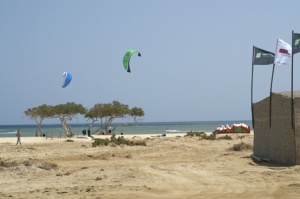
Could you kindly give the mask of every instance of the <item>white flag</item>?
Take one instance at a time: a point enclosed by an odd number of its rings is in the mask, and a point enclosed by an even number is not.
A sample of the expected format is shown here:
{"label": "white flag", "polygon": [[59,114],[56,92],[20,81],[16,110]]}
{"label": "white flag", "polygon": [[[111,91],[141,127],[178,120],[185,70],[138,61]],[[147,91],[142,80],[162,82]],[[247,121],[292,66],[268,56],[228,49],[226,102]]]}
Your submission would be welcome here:
{"label": "white flag", "polygon": [[291,59],[292,47],[287,43],[280,39],[278,39],[277,42],[276,52],[275,57],[274,64],[279,65],[287,66],[288,65],[291,63]]}

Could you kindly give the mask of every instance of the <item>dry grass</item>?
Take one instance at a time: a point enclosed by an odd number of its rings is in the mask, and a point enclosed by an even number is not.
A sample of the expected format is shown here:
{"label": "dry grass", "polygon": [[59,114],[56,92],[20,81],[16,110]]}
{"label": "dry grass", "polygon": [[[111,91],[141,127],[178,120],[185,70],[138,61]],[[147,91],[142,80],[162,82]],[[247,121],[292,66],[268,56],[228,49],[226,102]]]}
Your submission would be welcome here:
{"label": "dry grass", "polygon": [[232,150],[237,151],[251,150],[252,148],[253,147],[249,144],[242,142],[238,144],[234,144],[232,148]]}
{"label": "dry grass", "polygon": [[56,169],[58,167],[57,164],[46,162],[44,161],[40,162],[33,160],[26,160],[22,162],[12,161],[5,161],[1,160],[0,163],[0,168],[2,167],[6,168],[17,167],[24,165],[26,167],[36,166],[37,167],[41,169],[47,170]]}

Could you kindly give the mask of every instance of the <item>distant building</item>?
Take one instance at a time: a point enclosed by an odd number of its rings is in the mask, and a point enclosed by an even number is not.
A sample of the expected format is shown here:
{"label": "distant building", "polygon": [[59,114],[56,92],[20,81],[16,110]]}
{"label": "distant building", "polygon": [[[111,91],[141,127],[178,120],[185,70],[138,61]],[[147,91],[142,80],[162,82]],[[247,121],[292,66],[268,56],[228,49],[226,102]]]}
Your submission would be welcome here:
{"label": "distant building", "polygon": [[253,107],[254,127],[254,138],[253,155],[263,158],[269,159],[276,162],[289,165],[300,165],[300,92],[295,90],[293,94],[294,100],[294,117],[295,125],[293,130],[292,125],[291,92],[272,93],[272,97],[271,120],[270,117],[270,97],[266,98],[261,101],[254,103]]}

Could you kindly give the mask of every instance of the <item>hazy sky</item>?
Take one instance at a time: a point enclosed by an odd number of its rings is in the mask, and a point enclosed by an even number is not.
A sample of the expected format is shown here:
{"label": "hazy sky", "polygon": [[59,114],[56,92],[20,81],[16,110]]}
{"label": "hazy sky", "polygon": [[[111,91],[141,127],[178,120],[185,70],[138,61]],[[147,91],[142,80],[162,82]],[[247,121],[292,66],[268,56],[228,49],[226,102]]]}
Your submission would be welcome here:
{"label": "hazy sky", "polygon": [[[133,0],[129,1],[117,0],[53,0],[49,1],[31,0],[0,0],[0,125],[11,124],[35,124],[35,122],[25,117],[24,113],[26,109],[44,104],[53,105],[69,102],[79,103],[90,109],[97,103],[109,103],[115,100],[133,107],[141,107],[145,112],[144,122],[169,121],[251,120],[251,73],[253,45],[275,53],[277,37],[291,44],[292,31],[300,33],[300,1],[296,0],[284,1],[280,0],[268,1],[212,0],[208,1],[196,0]],[[254,101],[259,101],[269,96],[272,65],[254,67]],[[274,75],[273,91],[291,91],[291,67],[277,66]],[[122,62],[124,54],[128,49],[135,49],[141,52],[142,57],[133,55],[131,61],[131,73],[125,72]],[[300,54],[295,54],[294,59],[294,90],[300,90]],[[67,88],[62,88],[62,74],[66,71],[73,73],[73,80]],[[82,116],[73,122],[87,122]],[[56,120],[45,120],[45,123],[60,123]]]}

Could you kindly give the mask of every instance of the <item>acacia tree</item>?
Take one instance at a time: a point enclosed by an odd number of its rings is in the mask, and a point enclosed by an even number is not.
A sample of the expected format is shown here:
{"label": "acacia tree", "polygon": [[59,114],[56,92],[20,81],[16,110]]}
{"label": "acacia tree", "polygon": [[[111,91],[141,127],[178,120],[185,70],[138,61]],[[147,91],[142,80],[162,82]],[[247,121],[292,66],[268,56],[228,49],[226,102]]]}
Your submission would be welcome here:
{"label": "acacia tree", "polygon": [[72,120],[78,114],[86,114],[87,110],[87,109],[82,106],[81,104],[77,104],[73,102],[69,102],[65,104],[60,104],[53,107],[53,118],[59,118],[61,122],[62,129],[64,130],[66,137],[72,137],[74,134],[71,127],[67,122]]}
{"label": "acacia tree", "polygon": [[42,136],[42,132],[41,127],[42,121],[46,118],[51,117],[53,114],[53,107],[45,104],[42,105],[37,107],[30,108],[24,111],[25,115],[29,117],[30,119],[34,119],[37,125],[36,132],[36,137],[38,137],[38,132],[40,132],[40,136]]}
{"label": "acacia tree", "polygon": [[102,118],[106,117],[105,116],[104,111],[103,111],[105,107],[105,104],[95,104],[93,108],[92,108],[85,114],[85,118],[91,119],[92,121],[90,126],[89,124],[88,130],[90,130],[90,127],[96,122],[100,119],[101,120],[101,124],[99,129],[98,129],[93,133],[95,133],[101,130],[102,126]]}
{"label": "acacia tree", "polygon": [[134,121],[134,125],[137,126],[137,124],[143,120],[142,116],[143,117],[145,115],[143,110],[142,108],[134,107],[133,107],[130,112],[130,116],[132,117]]}
{"label": "acacia tree", "polygon": [[[101,124],[99,128],[94,132],[92,133],[96,133],[99,132],[103,130],[107,133],[109,128],[111,125],[114,119],[119,118],[123,118],[127,116],[133,116],[134,114],[131,109],[129,109],[128,105],[122,104],[121,103],[117,101],[113,101],[112,103],[98,104],[97,104],[92,108],[88,111],[85,117],[89,119],[92,119],[92,124],[99,120],[100,119],[101,120]],[[117,127],[116,125],[112,130],[114,131]],[[141,108],[137,108],[137,109],[142,110]],[[103,122],[103,118],[104,120],[104,125]]]}
{"label": "acacia tree", "polygon": [[[107,133],[109,128],[111,125],[111,124],[115,118],[124,118],[129,112],[129,110],[128,105],[121,104],[121,103],[117,101],[113,101],[112,103],[97,104],[91,109],[88,112],[85,116],[85,117],[93,120],[92,123],[92,124],[100,119],[101,120],[101,124],[100,127],[93,133],[96,133],[103,130]],[[104,125],[103,122],[103,118],[104,120]],[[113,129],[114,130],[116,127]]]}

